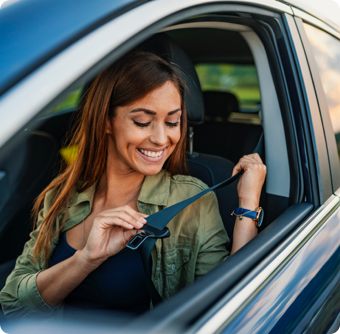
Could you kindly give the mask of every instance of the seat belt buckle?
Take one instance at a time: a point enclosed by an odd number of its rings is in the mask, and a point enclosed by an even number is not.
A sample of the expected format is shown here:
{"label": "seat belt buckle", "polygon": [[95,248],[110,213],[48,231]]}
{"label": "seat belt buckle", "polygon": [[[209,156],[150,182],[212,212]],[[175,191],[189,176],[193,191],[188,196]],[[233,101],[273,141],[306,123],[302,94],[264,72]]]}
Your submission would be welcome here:
{"label": "seat belt buckle", "polygon": [[138,230],[138,234],[131,240],[128,242],[127,247],[133,250],[136,250],[146,239],[151,238],[166,238],[170,237],[170,230],[166,227],[162,230],[149,226],[146,223],[142,229]]}

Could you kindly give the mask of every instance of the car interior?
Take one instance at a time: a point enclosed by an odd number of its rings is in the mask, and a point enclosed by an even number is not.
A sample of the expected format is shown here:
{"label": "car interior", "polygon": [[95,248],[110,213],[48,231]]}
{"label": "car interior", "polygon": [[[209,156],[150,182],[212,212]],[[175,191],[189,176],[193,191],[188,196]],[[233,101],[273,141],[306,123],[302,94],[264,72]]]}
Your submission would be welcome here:
{"label": "car interior", "polygon": [[[245,18],[220,18],[212,16],[200,18],[192,18],[162,29],[135,47],[147,51],[154,52],[180,68],[190,92],[186,97],[186,105],[188,116],[188,142],[187,163],[191,175],[200,179],[210,187],[230,177],[234,166],[243,155],[251,154],[264,133],[264,154],[262,158],[267,166],[267,178],[262,192],[260,205],[265,209],[264,221],[259,234],[237,257],[215,274],[220,275],[222,271],[232,273],[228,268],[232,265],[238,273],[230,282],[231,286],[248,271],[311,211],[311,206],[306,206],[298,215],[290,213],[296,203],[304,202],[304,195],[301,168],[297,154],[291,151],[292,134],[287,135],[288,124],[285,113],[284,97],[280,96],[278,78],[274,64],[279,60],[272,56],[269,45],[274,44],[265,39]],[[81,84],[77,90],[64,95],[64,100],[42,116],[34,127],[25,129],[27,135],[8,156],[0,158],[0,290],[5,284],[6,278],[14,267],[16,258],[21,254],[24,243],[28,240],[32,225],[30,217],[33,201],[57,174],[62,158],[70,164],[70,152],[75,149],[68,147],[68,137],[77,121],[77,115],[91,81]],[[220,211],[228,236],[232,239],[235,218],[229,215],[238,204],[236,183],[216,191]],[[246,92],[249,78],[255,78],[249,93],[242,94],[242,89],[238,91],[236,86],[244,84]],[[234,82],[228,83],[230,70],[235,72]],[[255,89],[258,93],[254,98],[248,97]],[[214,86],[209,80],[220,83]],[[223,68],[230,69],[224,72]]]}

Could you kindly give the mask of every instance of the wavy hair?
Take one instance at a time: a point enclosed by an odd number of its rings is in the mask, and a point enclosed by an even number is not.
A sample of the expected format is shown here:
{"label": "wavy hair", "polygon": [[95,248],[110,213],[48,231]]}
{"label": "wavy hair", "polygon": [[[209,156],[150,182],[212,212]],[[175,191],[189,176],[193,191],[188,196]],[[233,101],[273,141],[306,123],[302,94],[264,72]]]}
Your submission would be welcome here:
{"label": "wavy hair", "polygon": [[[38,231],[37,239],[33,252],[34,261],[39,255],[46,260],[50,255],[50,245],[52,240],[62,229],[65,223],[70,196],[73,189],[81,193],[98,181],[106,168],[108,145],[107,141],[106,126],[107,119],[114,117],[116,107],[129,104],[143,97],[150,92],[170,81],[174,84],[180,93],[182,113],[180,125],[181,137],[173,152],[162,167],[173,175],[178,174],[187,174],[187,169],[185,159],[186,144],[187,122],[184,100],[185,85],[176,68],[155,54],[141,51],[134,51],[124,56],[100,73],[94,80],[84,97],[80,111],[80,116],[69,145],[78,145],[78,153],[72,165],[63,165],[60,173],[42,192],[37,198],[33,207],[32,214],[34,223],[32,229],[36,229],[36,222],[39,212],[43,205],[44,199],[47,193],[52,190],[56,190],[53,203],[43,220]],[[53,234],[53,228],[58,215],[64,207],[66,212],[58,230]]]}

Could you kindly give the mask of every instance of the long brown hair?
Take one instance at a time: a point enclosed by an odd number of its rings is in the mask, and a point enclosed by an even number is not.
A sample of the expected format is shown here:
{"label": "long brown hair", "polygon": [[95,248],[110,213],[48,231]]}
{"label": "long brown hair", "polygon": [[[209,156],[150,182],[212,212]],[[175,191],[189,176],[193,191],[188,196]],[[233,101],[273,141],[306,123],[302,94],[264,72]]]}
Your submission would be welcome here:
{"label": "long brown hair", "polygon": [[[170,80],[177,88],[180,94],[182,113],[180,125],[181,137],[173,152],[163,167],[171,174],[187,174],[187,168],[185,162],[187,119],[184,102],[184,94],[185,84],[174,67],[161,58],[151,53],[139,51],[135,51],[126,55],[98,75],[94,80],[86,94],[81,110],[80,120],[77,125],[69,145],[78,145],[78,153],[73,164],[64,167],[62,171],[43,191],[36,200],[32,212],[35,227],[39,211],[42,207],[45,196],[50,190],[55,190],[55,196],[51,207],[41,223],[33,253],[34,261],[40,254],[44,260],[49,258],[51,240],[63,229],[67,215],[67,210],[71,192],[75,188],[77,192],[82,192],[100,179],[106,167],[107,153],[107,145],[106,124],[107,118],[114,117],[115,107],[127,105],[139,99],[155,89],[160,87]],[[53,234],[53,228],[58,215],[63,208],[66,208],[66,212],[58,230]]]}

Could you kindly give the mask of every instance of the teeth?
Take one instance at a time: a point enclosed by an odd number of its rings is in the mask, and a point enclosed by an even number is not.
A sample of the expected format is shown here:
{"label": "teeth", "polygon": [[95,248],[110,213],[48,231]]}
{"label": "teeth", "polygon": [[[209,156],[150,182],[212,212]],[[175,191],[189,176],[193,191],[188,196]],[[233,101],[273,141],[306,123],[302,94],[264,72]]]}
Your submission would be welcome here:
{"label": "teeth", "polygon": [[151,157],[156,158],[154,157],[158,157],[162,155],[163,151],[156,152],[143,150],[143,149],[138,150],[145,155]]}

